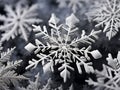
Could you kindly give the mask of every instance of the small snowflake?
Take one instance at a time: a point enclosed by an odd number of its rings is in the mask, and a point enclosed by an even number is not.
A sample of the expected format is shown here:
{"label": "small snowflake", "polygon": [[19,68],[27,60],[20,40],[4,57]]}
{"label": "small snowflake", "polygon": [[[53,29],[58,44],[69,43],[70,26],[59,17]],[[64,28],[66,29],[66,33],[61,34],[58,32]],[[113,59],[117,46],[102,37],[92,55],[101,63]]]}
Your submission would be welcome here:
{"label": "small snowflake", "polygon": [[[35,40],[36,46],[30,43],[25,47],[27,50],[31,52],[34,51],[34,53],[41,59],[37,60],[33,59],[32,61],[29,61],[30,66],[29,64],[26,68],[27,69],[34,66],[34,68],[39,64],[37,63],[42,62],[44,72],[47,72],[50,68],[53,72],[54,70],[54,66],[58,64],[62,64],[60,65],[62,66],[57,69],[62,72],[60,74],[64,81],[65,83],[67,80],[67,78],[70,78],[70,70],[74,71],[74,69],[70,64],[75,62],[77,67],[80,74],[82,73],[81,66],[82,65],[84,66],[85,70],[87,73],[92,72],[94,72],[94,70],[92,66],[90,65],[93,63],[89,62],[90,58],[88,54],[88,53],[90,54],[96,59],[100,58],[101,56],[100,52],[98,50],[90,51],[89,51],[91,48],[90,44],[91,44],[96,41],[93,39],[98,39],[97,33],[98,34],[101,32],[99,31],[94,31],[94,30],[88,35],[86,35],[84,29],[81,35],[81,37],[76,36],[75,33],[78,29],[79,28],[75,27],[75,24],[79,22],[79,21],[75,15],[73,14],[66,18],[66,20],[65,24],[62,24],[58,25],[60,20],[53,13],[49,21],[49,25],[51,28],[50,32],[49,33],[46,27],[47,26],[43,26],[43,31],[42,28],[39,26],[33,25],[34,29],[33,29],[36,33],[36,37],[40,37],[45,40],[43,41],[37,39]],[[90,45],[88,47],[78,48],[79,43],[80,44],[86,44]],[[49,54],[45,54],[45,51],[49,51]],[[40,50],[43,53],[39,53]]]}
{"label": "small snowflake", "polygon": [[97,76],[97,81],[93,81],[92,79],[86,80],[87,81],[89,85],[93,85],[97,88],[94,90],[119,90],[120,88],[120,52],[118,52],[117,58],[113,58],[111,54],[109,53],[107,58],[105,59],[108,61],[108,65],[110,66],[103,65],[103,70],[102,71],[98,71],[96,70],[95,72]]}
{"label": "small snowflake", "polygon": [[103,33],[104,32],[106,32],[106,36],[107,36],[109,40],[116,35],[119,30],[118,28],[120,27],[120,1],[118,0],[102,0],[102,1],[98,3],[98,2],[96,3],[89,13],[87,13],[87,15],[89,19],[93,19],[94,22],[95,20],[98,24],[97,23],[96,27],[100,26],[104,27]]}
{"label": "small snowflake", "polygon": [[5,31],[5,32],[2,37],[1,41],[9,40],[10,38],[14,39],[16,35],[21,34],[22,34],[23,37],[27,42],[28,38],[27,31],[31,31],[31,27],[30,26],[31,24],[41,22],[41,20],[37,18],[36,19],[37,14],[36,10],[37,8],[37,4],[33,5],[30,7],[27,6],[22,4],[20,1],[19,4],[18,2],[15,6],[7,5],[5,6],[6,16],[4,15],[0,15],[0,21],[2,21],[4,23],[1,27],[0,25],[0,30]]}

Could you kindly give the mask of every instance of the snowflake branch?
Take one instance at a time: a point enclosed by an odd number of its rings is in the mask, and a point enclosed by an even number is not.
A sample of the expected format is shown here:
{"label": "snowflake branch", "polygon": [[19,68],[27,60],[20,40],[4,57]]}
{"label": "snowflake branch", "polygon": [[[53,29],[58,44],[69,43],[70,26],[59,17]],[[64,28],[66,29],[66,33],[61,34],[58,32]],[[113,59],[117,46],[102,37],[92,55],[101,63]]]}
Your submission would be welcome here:
{"label": "snowflake branch", "polygon": [[[40,26],[33,25],[31,25],[35,28],[32,30],[37,31],[39,30],[41,32],[35,35],[38,36],[42,34],[47,37],[49,38],[47,39],[50,39],[54,42],[59,45],[58,41],[57,41],[52,37],[49,35],[47,31],[45,25],[44,28],[43,26],[44,30],[43,32]],[[46,35],[46,33],[47,33],[47,34]]]}
{"label": "snowflake branch", "polygon": [[[43,57],[37,61],[35,60],[29,61],[29,64],[31,64],[27,66],[26,69],[32,68],[30,67],[36,68],[38,64],[38,63],[47,58],[54,54],[56,54],[59,50],[56,51],[53,51],[53,52],[49,54],[44,57]],[[39,55],[38,56],[39,58]],[[33,66],[34,66],[35,67],[33,67]]]}
{"label": "snowflake branch", "polygon": [[72,45],[76,43],[85,43],[92,44],[90,43],[95,41],[91,38],[94,37],[97,39],[98,38],[96,34],[100,33],[102,31],[100,30],[98,31],[92,31],[90,35],[81,37],[80,39],[77,39],[71,42],[69,45]]}

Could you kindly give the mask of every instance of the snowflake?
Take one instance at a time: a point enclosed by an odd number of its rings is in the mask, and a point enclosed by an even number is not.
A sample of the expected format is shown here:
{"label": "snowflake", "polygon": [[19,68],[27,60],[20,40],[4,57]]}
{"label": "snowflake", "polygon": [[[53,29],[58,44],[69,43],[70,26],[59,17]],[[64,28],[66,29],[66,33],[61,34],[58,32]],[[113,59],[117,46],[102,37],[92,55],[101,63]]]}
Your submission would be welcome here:
{"label": "snowflake", "polygon": [[78,9],[82,7],[84,3],[88,3],[90,1],[88,0],[58,0],[56,1],[60,4],[59,5],[60,8],[68,6],[70,8],[72,8],[72,10],[74,13],[77,12]]}
{"label": "snowflake", "polygon": [[0,22],[1,20],[4,24],[0,26],[0,30],[5,31],[5,32],[2,37],[1,41],[9,40],[11,36],[12,39],[14,39],[16,35],[21,34],[22,34],[23,37],[27,42],[28,38],[27,31],[31,31],[31,27],[30,26],[31,24],[41,22],[41,20],[37,18],[36,19],[37,13],[36,14],[37,4],[33,5],[30,7],[27,6],[22,4],[23,3],[19,2],[14,6],[8,5],[5,6],[6,16],[4,15],[0,15]]}
{"label": "snowflake", "polygon": [[103,70],[101,71],[97,71],[96,69],[95,73],[97,74],[97,79],[98,77],[97,81],[93,81],[92,79],[86,80],[87,81],[89,85],[93,85],[97,88],[94,90],[119,90],[120,86],[120,52],[118,52],[117,58],[113,58],[111,54],[108,54],[108,57],[105,59],[108,61],[108,65],[110,66],[103,65]]}
{"label": "snowflake", "polygon": [[90,12],[87,13],[87,15],[89,19],[93,19],[94,22],[95,20],[98,24],[97,23],[96,27],[100,26],[104,27],[103,33],[104,32],[106,32],[106,36],[107,36],[109,40],[116,35],[119,30],[118,28],[120,27],[120,1],[118,0],[102,0],[102,2],[96,3],[93,8],[92,8]]}
{"label": "snowflake", "polygon": [[[55,14],[52,14],[50,19],[49,21],[49,25],[51,28],[49,33],[46,27],[47,26],[43,26],[43,31],[42,28],[39,26],[33,25],[34,29],[33,29],[36,34],[36,37],[42,37],[40,38],[44,41],[36,39],[35,42],[36,46],[31,43],[28,44],[25,48],[30,52],[34,51],[34,53],[41,59],[37,60],[33,59],[32,61],[29,61],[29,65],[25,68],[27,69],[32,67],[34,68],[39,64],[37,63],[42,62],[43,67],[44,71],[45,72],[49,71],[50,67],[53,72],[54,72],[54,66],[58,64],[62,64],[60,65],[62,66],[57,69],[62,72],[60,74],[64,81],[65,83],[67,80],[67,78],[70,78],[70,70],[74,71],[74,68],[70,64],[75,62],[77,67],[80,74],[82,73],[81,66],[82,65],[84,66],[85,70],[87,73],[92,72],[94,72],[94,70],[92,66],[90,65],[93,63],[89,62],[90,58],[88,54],[90,54],[96,59],[100,58],[102,56],[98,50],[90,51],[92,42],[96,42],[95,41],[94,39],[98,39],[97,33],[98,34],[102,31],[94,31],[94,30],[88,35],[86,35],[84,30],[82,31],[81,38],[74,34],[76,33],[78,29],[79,28],[75,27],[75,24],[79,22],[79,21],[75,15],[73,14],[66,18],[66,20],[65,24],[62,24],[58,25],[59,21],[60,21],[59,18],[56,17]],[[79,44],[87,44],[89,45],[87,48],[85,47],[78,48]],[[49,51],[48,55],[47,53],[46,55],[45,51]],[[38,52],[42,51],[41,52],[41,53]]]}

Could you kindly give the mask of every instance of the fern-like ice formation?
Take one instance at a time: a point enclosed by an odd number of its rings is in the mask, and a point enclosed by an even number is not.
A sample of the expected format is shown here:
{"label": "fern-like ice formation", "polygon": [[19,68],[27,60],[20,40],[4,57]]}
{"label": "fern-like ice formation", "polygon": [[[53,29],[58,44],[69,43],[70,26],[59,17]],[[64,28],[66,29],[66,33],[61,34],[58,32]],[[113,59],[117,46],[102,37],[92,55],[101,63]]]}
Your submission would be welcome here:
{"label": "fern-like ice formation", "polygon": [[35,74],[35,81],[33,81],[29,80],[29,84],[26,88],[22,87],[17,87],[16,90],[62,90],[60,89],[52,89],[50,86],[51,83],[51,79],[48,79],[47,84],[42,86],[41,83],[39,72],[36,76]]}
{"label": "fern-like ice formation", "polygon": [[103,31],[104,32],[106,32],[106,36],[107,36],[109,40],[116,35],[119,30],[120,26],[120,0],[101,0],[101,2],[100,0],[98,4],[98,1],[91,9],[87,14],[89,20],[92,20],[98,23],[97,25],[96,23],[96,27],[102,26],[104,28]]}
{"label": "fern-like ice formation", "polygon": [[89,3],[89,0],[57,0],[58,4],[59,2],[59,7],[62,8],[67,6],[72,9],[72,10],[75,14],[85,3]]}
{"label": "fern-like ice formation", "polygon": [[16,90],[43,90],[41,89],[40,88],[40,80],[39,73],[34,77],[36,78],[35,81],[33,81],[29,80],[29,84],[26,88],[22,87],[17,87]]}
{"label": "fern-like ice formation", "polygon": [[[73,14],[72,14],[66,18],[66,20],[65,24],[59,24],[59,18],[57,18],[55,14],[52,14],[50,19],[49,22],[49,26],[52,28],[49,30],[48,31],[45,25],[42,30],[41,26],[39,26],[33,25],[34,29],[33,29],[36,34],[36,37],[41,37],[43,40],[44,41],[36,39],[35,42],[36,46],[31,43],[28,44],[25,48],[30,52],[34,51],[34,52],[40,59],[38,60],[32,59],[32,61],[29,61],[29,65],[25,68],[28,69],[32,67],[34,68],[41,62],[43,66],[44,72],[46,72],[50,70],[51,69],[53,73],[54,71],[54,66],[58,65],[59,64],[62,66],[57,69],[62,72],[60,74],[60,75],[64,80],[65,83],[67,80],[67,78],[70,78],[70,72],[71,70],[74,71],[74,69],[71,65],[71,64],[76,63],[77,68],[80,74],[82,73],[81,66],[82,65],[84,66],[85,70],[87,73],[94,72],[94,70],[92,66],[91,67],[92,63],[90,62],[90,58],[88,54],[90,54],[96,59],[101,58],[102,56],[98,50],[96,50],[90,51],[92,42],[95,42],[95,39],[98,39],[98,34],[102,31],[94,31],[93,29],[89,35],[86,35],[84,29],[82,32],[81,36],[76,36],[75,32],[77,32],[78,28],[74,25],[79,22],[79,21],[75,15]],[[88,44],[88,48],[84,47],[79,48],[81,44]],[[48,55],[47,53],[46,55],[45,51],[49,51]],[[39,53],[40,52],[42,53]]]}
{"label": "fern-like ice formation", "polygon": [[97,77],[97,81],[93,81],[92,79],[86,80],[90,86],[91,85],[92,85],[96,87],[96,89],[94,90],[119,90],[120,88],[120,52],[118,52],[117,58],[113,58],[111,54],[108,54],[108,57],[106,58],[108,62],[108,65],[110,66],[103,65],[103,70],[101,71],[96,70],[95,73],[96,71]]}
{"label": "fern-like ice formation", "polygon": [[18,85],[19,81],[25,79],[23,80],[28,79],[26,78],[22,75],[17,75],[17,73],[15,73],[14,68],[15,70],[17,66],[20,66],[20,64],[22,61],[23,60],[15,61],[16,62],[10,61],[11,54],[13,53],[13,52],[15,48],[11,48],[13,49],[8,49],[7,52],[5,52],[1,53],[0,64],[0,90],[10,90],[9,85],[10,87],[11,82],[14,86],[20,85],[19,84]]}
{"label": "fern-like ice formation", "polygon": [[9,61],[13,52],[15,48],[16,47],[9,49],[8,48],[6,52],[1,52],[0,55],[0,62],[4,63],[5,62]]}
{"label": "fern-like ice formation", "polygon": [[23,38],[27,41],[28,39],[28,31],[31,31],[31,24],[36,23],[42,22],[41,21],[38,17],[37,19],[37,15],[38,13],[36,11],[38,7],[38,6],[39,5],[35,4],[29,7],[28,5],[23,5],[23,3],[22,2],[18,2],[15,6],[9,5],[5,5],[5,9],[6,15],[0,15],[0,21],[3,22],[3,25],[0,26],[0,30],[5,32],[2,36],[1,42],[2,41],[9,40],[11,38],[13,39],[17,36],[15,35],[21,34]]}

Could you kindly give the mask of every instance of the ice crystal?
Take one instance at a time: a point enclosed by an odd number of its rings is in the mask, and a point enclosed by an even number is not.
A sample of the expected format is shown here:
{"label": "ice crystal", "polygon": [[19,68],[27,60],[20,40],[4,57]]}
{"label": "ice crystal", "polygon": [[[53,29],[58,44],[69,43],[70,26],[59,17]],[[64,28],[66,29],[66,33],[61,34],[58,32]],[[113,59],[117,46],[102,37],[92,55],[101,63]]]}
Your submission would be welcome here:
{"label": "ice crystal", "polygon": [[90,1],[88,0],[57,0],[57,1],[59,4],[60,9],[62,7],[64,7],[69,6],[67,7],[72,8],[72,10],[74,13],[78,11],[78,9],[82,7],[83,5],[83,3],[88,3]]}
{"label": "ice crystal", "polygon": [[0,54],[2,50],[3,49],[2,44],[0,41]]}
{"label": "ice crystal", "polygon": [[109,52],[107,59],[109,65],[116,70],[119,71],[120,67],[120,50],[117,55],[117,58],[113,58],[111,54]]}
{"label": "ice crystal", "polygon": [[[50,68],[54,73],[54,66],[58,64],[61,64],[61,67],[58,68],[59,71],[61,71],[60,75],[64,80],[65,83],[67,80],[67,78],[70,78],[70,72],[71,70],[74,71],[74,69],[71,65],[72,63],[76,63],[76,65],[80,74],[82,73],[81,66],[82,65],[84,66],[85,70],[87,73],[92,72],[94,72],[94,70],[92,66],[91,67],[92,63],[88,61],[90,61],[90,58],[88,54],[90,54],[96,59],[100,58],[102,56],[98,50],[96,50],[90,51],[92,42],[95,42],[95,39],[98,39],[98,34],[102,31],[94,31],[93,29],[89,35],[86,35],[84,29],[80,37],[76,36],[75,33],[79,29],[74,25],[79,22],[79,21],[75,15],[73,14],[72,14],[66,18],[65,24],[62,24],[58,25],[60,20],[55,15],[53,13],[49,21],[49,26],[52,28],[49,30],[48,31],[45,25],[42,30],[41,26],[39,26],[33,25],[34,29],[33,29],[36,33],[36,37],[41,37],[44,41],[36,39],[35,42],[36,46],[31,43],[28,44],[25,48],[30,52],[34,51],[35,54],[40,58],[39,60],[33,59],[31,60],[33,61],[29,61],[29,65],[25,68],[27,69],[32,67],[35,68],[40,62],[42,63],[44,72],[48,72]],[[81,44],[88,44],[88,47],[82,47],[80,48],[77,46]],[[46,55],[45,51],[49,51],[48,55],[47,53]],[[42,53],[39,53],[40,52]]]}
{"label": "ice crystal", "polygon": [[86,80],[87,81],[89,85],[93,85],[97,88],[94,90],[102,90],[100,89],[105,90],[119,90],[120,86],[120,74],[119,76],[120,72],[120,69],[119,71],[120,67],[120,52],[118,52],[117,58],[113,58],[111,54],[108,54],[108,57],[106,58],[108,62],[108,65],[110,66],[103,65],[103,70],[101,71],[96,71],[98,70],[95,71],[97,75],[97,81],[93,81],[92,79]]}
{"label": "ice crystal", "polygon": [[0,64],[0,90],[9,90],[9,86],[11,83],[15,86],[17,86],[19,81],[24,79],[28,79],[26,78],[25,77],[21,75],[17,75],[17,73],[15,73],[14,68],[15,70],[17,66],[20,66],[20,64],[22,61],[23,60],[15,61],[16,62],[10,61],[10,59],[11,55],[14,49],[13,47],[12,49],[8,49],[7,52],[1,53]]}
{"label": "ice crystal", "polygon": [[5,31],[5,32],[2,36],[1,42],[2,41],[9,40],[10,38],[14,39],[16,35],[21,34],[26,41],[28,40],[28,36],[27,32],[30,31],[31,31],[31,27],[30,26],[31,24],[41,22],[41,20],[37,18],[36,19],[37,14],[36,9],[37,11],[37,4],[35,4],[29,7],[28,5],[24,5],[20,2],[18,2],[15,6],[9,5],[5,5],[5,7],[6,15],[0,15],[0,22],[1,20],[4,24],[0,26],[0,30]]}
{"label": "ice crystal", "polygon": [[87,15],[90,20],[92,19],[92,20],[97,22],[99,24],[96,24],[96,27],[101,26],[104,28],[103,31],[104,32],[106,32],[106,36],[107,36],[109,40],[116,35],[119,30],[118,28],[120,27],[120,1],[118,0],[101,0],[103,1],[99,1],[99,3],[97,3],[92,7],[91,12],[90,10],[88,14],[87,12]]}
{"label": "ice crystal", "polygon": [[52,89],[50,88],[51,80],[52,79],[48,79],[48,80],[47,84],[42,86],[41,83],[41,81],[39,73],[36,75],[35,76],[35,81],[33,81],[29,80],[29,84],[26,88],[22,87],[17,87],[16,90],[59,90],[57,89]]}
{"label": "ice crystal", "polygon": [[9,61],[13,52],[15,48],[16,47],[9,49],[8,48],[6,52],[2,52],[0,53],[1,59],[0,57],[0,62],[5,62]]}
{"label": "ice crystal", "polygon": [[29,86],[28,84],[27,88],[21,87],[17,87],[17,89],[15,90],[41,90],[40,87],[40,80],[39,73],[34,77],[36,77],[35,81],[29,81]]}
{"label": "ice crystal", "polygon": [[9,90],[9,85],[11,85],[11,82],[14,86],[18,86],[19,84],[18,85],[19,81],[27,79],[28,78],[26,78],[22,75],[18,75],[14,70],[15,67],[16,69],[16,66],[19,66],[21,62],[22,61],[15,61],[17,62],[12,63],[14,62],[8,62],[7,65],[3,65],[3,67],[1,64],[0,69],[0,89],[3,90]]}

